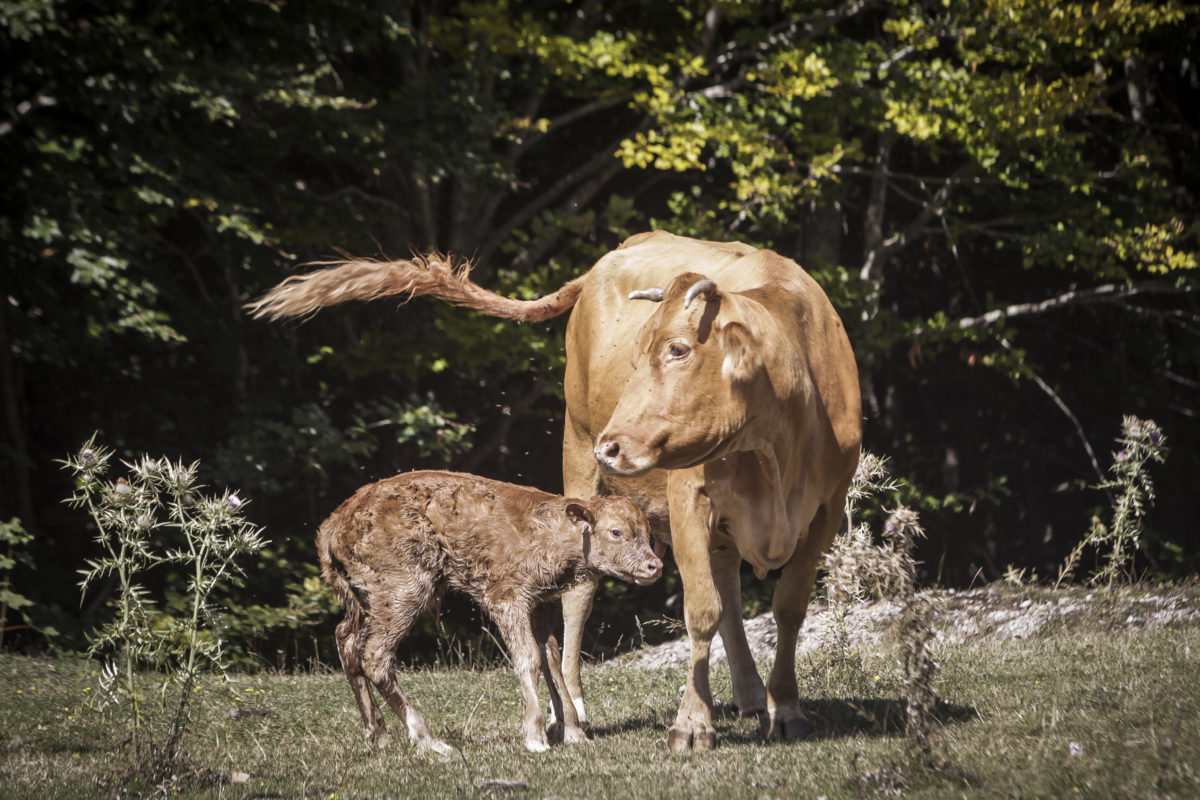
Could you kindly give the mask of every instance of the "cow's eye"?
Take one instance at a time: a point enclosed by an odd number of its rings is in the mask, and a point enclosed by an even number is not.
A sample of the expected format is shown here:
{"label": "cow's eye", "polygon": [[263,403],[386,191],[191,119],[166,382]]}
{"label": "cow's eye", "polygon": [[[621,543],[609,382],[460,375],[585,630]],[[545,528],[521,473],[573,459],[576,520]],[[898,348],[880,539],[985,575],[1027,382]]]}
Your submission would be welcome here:
{"label": "cow's eye", "polygon": [[668,357],[673,360],[681,359],[685,357],[690,353],[690,348],[685,344],[676,342],[670,344],[667,349]]}
{"label": "cow's eye", "polygon": [[619,539],[623,537],[623,532],[619,529],[610,529],[610,536],[614,539]]}

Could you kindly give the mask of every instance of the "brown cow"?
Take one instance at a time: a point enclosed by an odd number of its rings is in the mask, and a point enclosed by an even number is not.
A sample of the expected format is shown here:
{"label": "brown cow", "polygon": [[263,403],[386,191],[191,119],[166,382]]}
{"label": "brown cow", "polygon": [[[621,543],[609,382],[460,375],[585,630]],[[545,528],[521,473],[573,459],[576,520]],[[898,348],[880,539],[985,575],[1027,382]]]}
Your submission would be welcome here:
{"label": "brown cow", "polygon": [[449,755],[450,747],[436,737],[395,681],[395,649],[418,618],[448,589],[467,594],[479,604],[497,626],[508,649],[524,700],[523,741],[526,748],[537,753],[548,749],[544,717],[537,700],[538,669],[542,670],[566,744],[585,741],[551,636],[547,603],[580,582],[594,582],[600,574],[645,584],[661,576],[662,563],[651,550],[647,522],[638,507],[624,497],[602,497],[581,501],[462,473],[423,471],[399,475],[364,486],[338,507],[320,527],[316,542],[323,575],[347,612],[335,635],[341,660],[359,707],[367,736],[381,747],[391,742],[367,681],[374,684],[403,723],[417,749]]}
{"label": "brown cow", "polygon": [[[820,287],[791,259],[746,245],[705,242],[657,232],[636,235],[600,259],[590,271],[540,300],[516,301],[484,290],[439,258],[394,262],[353,261],[287,280],[251,306],[258,316],[302,316],[338,302],[402,293],[429,294],[497,316],[535,322],[575,308],[568,325],[565,385],[564,491],[579,498],[609,493],[630,495],[644,509],[658,535],[671,542],[684,584],[684,606],[692,653],[687,687],[668,741],[674,750],[714,746],[708,667],[711,640],[719,629],[730,657],[734,702],[743,713],[761,713],[766,737],[792,739],[807,733],[795,680],[795,647],[820,559],[833,540],[861,444],[861,410],[855,359],[838,316]],[[760,577],[773,568],[781,571],[772,606],[778,627],[776,658],[766,688],[756,670],[742,626],[739,567],[744,558]],[[583,622],[590,611],[593,585],[564,594],[564,672],[583,721],[578,662]]]}

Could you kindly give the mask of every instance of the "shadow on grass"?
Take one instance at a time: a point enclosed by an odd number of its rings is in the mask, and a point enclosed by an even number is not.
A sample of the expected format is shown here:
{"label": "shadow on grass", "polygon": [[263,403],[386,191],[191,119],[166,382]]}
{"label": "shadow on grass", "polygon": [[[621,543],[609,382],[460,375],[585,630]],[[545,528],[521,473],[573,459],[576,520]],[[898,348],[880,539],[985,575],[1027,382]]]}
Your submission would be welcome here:
{"label": "shadow on grass", "polygon": [[651,713],[628,718],[612,723],[601,725],[589,724],[586,729],[589,737],[600,739],[618,736],[638,731],[660,729],[665,732],[666,726],[658,715]]}
{"label": "shadow on grass", "polygon": [[[886,737],[904,735],[906,723],[906,703],[903,699],[849,698],[845,699],[809,699],[803,703],[810,727],[806,741],[828,740],[860,736]],[[972,707],[939,701],[934,712],[934,718],[941,725],[970,722],[979,718],[978,712]],[[760,741],[758,732],[735,729],[719,731],[725,740],[731,742],[753,742]],[[737,715],[731,706],[723,717],[731,718]]]}
{"label": "shadow on grass", "polygon": [[[805,741],[811,741],[862,736],[903,736],[906,723],[906,705],[903,699],[849,698],[845,699],[810,699],[803,704],[808,717],[811,731]],[[734,706],[727,703],[714,707],[714,722],[721,740],[730,743],[761,743],[757,725],[747,727]],[[640,731],[658,729],[665,733],[674,712],[665,717],[661,714],[649,713],[602,725],[588,726],[589,736],[599,739]],[[942,725],[971,722],[980,717],[973,707],[939,701],[934,713],[936,721]]]}

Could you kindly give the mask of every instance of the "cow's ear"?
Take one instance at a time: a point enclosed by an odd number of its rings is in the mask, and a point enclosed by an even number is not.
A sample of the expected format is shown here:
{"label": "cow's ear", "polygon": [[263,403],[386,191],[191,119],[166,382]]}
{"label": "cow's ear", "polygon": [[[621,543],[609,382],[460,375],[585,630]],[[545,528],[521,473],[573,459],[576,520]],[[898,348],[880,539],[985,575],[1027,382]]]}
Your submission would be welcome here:
{"label": "cow's ear", "polygon": [[594,517],[590,510],[585,506],[579,503],[572,502],[567,504],[564,510],[567,517],[576,524],[583,523],[589,530],[594,527],[595,521]]}
{"label": "cow's ear", "polygon": [[722,378],[728,382],[744,382],[749,380],[757,370],[760,363],[757,346],[753,335],[746,326],[738,322],[727,322],[720,330],[720,338],[724,360],[722,366]]}

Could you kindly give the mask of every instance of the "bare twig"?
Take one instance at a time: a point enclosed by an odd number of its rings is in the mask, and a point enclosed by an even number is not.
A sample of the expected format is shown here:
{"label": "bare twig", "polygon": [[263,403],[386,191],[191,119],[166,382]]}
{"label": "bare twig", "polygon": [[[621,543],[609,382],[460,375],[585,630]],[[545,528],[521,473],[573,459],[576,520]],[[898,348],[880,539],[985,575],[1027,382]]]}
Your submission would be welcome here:
{"label": "bare twig", "polygon": [[[1099,481],[1103,482],[1104,477],[1093,449],[1090,444],[1079,420],[1063,400],[1060,395],[1027,364],[1024,364],[1030,376],[1041,390],[1046,393],[1072,424],[1078,437],[1082,443],[1094,471]],[[1006,350],[1013,351],[1012,345],[1004,337],[999,337],[998,341]]]}

